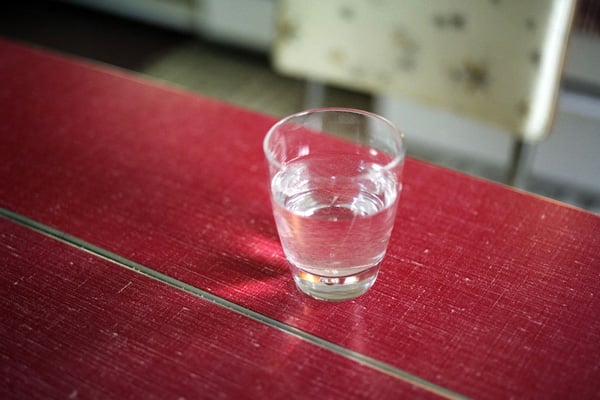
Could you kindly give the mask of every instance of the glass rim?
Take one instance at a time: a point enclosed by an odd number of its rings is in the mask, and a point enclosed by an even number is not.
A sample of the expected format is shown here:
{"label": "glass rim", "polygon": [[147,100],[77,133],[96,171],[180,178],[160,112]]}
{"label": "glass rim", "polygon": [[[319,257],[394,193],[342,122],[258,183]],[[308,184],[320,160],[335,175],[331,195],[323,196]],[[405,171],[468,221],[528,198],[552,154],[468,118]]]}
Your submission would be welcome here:
{"label": "glass rim", "polygon": [[394,169],[405,157],[406,149],[404,133],[399,129],[390,121],[386,118],[372,112],[358,109],[342,107],[323,107],[317,108],[309,109],[292,114],[285,117],[276,122],[267,132],[263,140],[263,151],[270,165],[274,165],[277,169],[281,169],[285,164],[275,159],[273,154],[269,149],[268,142],[278,128],[293,119],[310,114],[333,112],[343,112],[357,114],[378,120],[391,128],[391,130],[397,134],[400,141],[400,151],[395,155],[391,161],[386,164],[381,166],[382,169],[387,170]]}

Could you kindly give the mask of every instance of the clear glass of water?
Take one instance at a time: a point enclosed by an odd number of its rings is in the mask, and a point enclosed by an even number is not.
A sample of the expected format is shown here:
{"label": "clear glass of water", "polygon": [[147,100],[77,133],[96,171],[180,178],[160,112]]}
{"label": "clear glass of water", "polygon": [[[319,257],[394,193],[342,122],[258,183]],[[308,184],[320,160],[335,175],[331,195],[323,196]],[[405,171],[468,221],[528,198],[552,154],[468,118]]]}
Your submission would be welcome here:
{"label": "clear glass of water", "polygon": [[339,301],[354,298],[364,293],[374,284],[393,228],[400,191],[405,152],[405,145],[402,133],[389,121],[377,115],[359,110],[340,108],[321,108],[302,112],[284,118],[271,128],[264,139],[264,150],[269,166],[272,205],[279,237],[297,287],[303,292],[315,298],[332,301]]}

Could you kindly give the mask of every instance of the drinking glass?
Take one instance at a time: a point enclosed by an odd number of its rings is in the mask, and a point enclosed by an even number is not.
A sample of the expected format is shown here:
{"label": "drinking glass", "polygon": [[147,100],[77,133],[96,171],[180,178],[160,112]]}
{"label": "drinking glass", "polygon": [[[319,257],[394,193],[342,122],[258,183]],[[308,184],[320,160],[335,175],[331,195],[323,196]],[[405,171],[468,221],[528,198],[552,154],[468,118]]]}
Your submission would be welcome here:
{"label": "drinking glass", "polygon": [[393,228],[401,186],[401,179],[405,153],[404,135],[389,121],[375,114],[360,110],[341,108],[322,108],[301,112],[282,119],[271,128],[264,139],[264,150],[269,167],[271,200],[279,237],[297,287],[303,292],[317,299],[339,301],[354,298],[366,292],[375,282]]}

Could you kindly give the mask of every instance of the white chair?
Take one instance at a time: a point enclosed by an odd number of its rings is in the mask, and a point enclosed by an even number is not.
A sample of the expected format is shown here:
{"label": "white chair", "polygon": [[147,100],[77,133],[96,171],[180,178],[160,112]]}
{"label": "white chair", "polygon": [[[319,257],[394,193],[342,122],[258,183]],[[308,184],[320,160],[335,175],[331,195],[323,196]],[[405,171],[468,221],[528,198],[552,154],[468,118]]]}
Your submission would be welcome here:
{"label": "white chair", "polygon": [[282,74],[308,79],[306,107],[317,106],[322,98],[324,83],[380,94],[401,94],[421,103],[450,110],[500,127],[514,137],[514,153],[508,181],[517,186],[523,186],[533,145],[548,134],[554,118],[567,45],[577,0],[293,0],[279,0],[276,35],[273,51],[273,65]]}

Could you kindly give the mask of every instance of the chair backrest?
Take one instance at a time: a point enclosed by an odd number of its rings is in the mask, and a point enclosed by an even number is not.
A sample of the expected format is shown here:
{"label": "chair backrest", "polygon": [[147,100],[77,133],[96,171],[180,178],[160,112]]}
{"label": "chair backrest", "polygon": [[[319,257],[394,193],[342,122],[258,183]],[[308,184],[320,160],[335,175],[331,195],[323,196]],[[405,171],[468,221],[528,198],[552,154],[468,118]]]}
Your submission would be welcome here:
{"label": "chair backrest", "polygon": [[499,126],[524,141],[533,141],[541,138],[550,130],[556,106],[566,49],[577,0],[280,0],[273,58],[275,68],[281,73],[375,93],[400,94],[426,104],[450,109]]}

